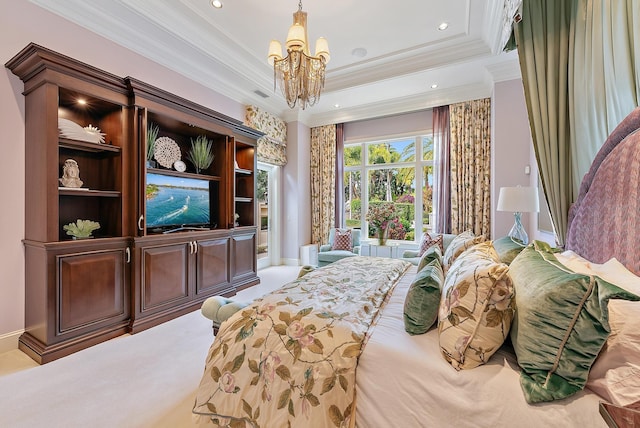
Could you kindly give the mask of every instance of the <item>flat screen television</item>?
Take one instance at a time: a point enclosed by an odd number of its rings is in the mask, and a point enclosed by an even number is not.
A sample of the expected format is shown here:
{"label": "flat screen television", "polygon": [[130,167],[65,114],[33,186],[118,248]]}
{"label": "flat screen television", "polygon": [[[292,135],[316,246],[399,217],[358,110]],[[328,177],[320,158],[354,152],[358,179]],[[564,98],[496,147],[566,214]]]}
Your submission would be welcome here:
{"label": "flat screen television", "polygon": [[209,228],[211,223],[210,208],[210,182],[206,180],[170,176],[152,173],[147,173],[146,178],[146,226],[150,231],[167,232],[188,228]]}

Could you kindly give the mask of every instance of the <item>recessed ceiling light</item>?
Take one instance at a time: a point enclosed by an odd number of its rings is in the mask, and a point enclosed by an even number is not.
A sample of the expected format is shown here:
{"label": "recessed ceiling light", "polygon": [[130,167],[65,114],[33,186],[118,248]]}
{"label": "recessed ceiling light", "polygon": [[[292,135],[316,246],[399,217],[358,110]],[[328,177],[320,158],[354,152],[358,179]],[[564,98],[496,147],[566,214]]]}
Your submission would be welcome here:
{"label": "recessed ceiling light", "polygon": [[429,87],[431,87],[431,89],[436,89],[438,86],[438,84],[433,84]]}
{"label": "recessed ceiling light", "polygon": [[222,8],[223,6],[223,4],[221,0],[211,0],[211,5],[215,8]]}
{"label": "recessed ceiling light", "polygon": [[85,99],[83,99],[79,98],[78,100],[77,98],[77,103],[81,105],[86,105],[87,103]]}
{"label": "recessed ceiling light", "polygon": [[442,22],[438,27],[439,30],[442,31],[446,30],[447,29],[449,24],[446,22]]}
{"label": "recessed ceiling light", "polygon": [[334,103],[334,108],[340,108],[340,104],[336,103],[335,105]]}
{"label": "recessed ceiling light", "polygon": [[360,58],[365,57],[367,54],[367,50],[364,48],[360,47],[352,50],[352,55]]}

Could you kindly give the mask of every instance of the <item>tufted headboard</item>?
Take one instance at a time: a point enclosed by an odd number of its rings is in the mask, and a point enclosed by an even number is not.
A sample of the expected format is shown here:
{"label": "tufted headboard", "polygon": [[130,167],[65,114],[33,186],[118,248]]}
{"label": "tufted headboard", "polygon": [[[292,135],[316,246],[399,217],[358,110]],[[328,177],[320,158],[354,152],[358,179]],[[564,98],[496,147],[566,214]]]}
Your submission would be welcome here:
{"label": "tufted headboard", "polygon": [[583,178],[577,199],[570,209],[568,229],[565,248],[574,251],[594,263],[603,263],[613,257],[617,259],[636,275],[640,275],[640,246],[635,236],[640,228],[640,106],[634,110],[615,128],[597,154],[587,174]]}

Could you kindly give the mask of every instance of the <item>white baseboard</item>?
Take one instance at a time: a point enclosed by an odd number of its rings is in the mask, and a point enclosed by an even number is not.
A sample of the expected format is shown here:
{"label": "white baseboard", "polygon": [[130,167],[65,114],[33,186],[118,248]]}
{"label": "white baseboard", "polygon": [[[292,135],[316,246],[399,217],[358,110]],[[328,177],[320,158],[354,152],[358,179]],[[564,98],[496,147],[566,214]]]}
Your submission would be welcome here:
{"label": "white baseboard", "polygon": [[0,335],[0,353],[8,352],[12,350],[18,349],[18,340],[20,336],[25,330],[20,330],[18,331],[12,332]]}
{"label": "white baseboard", "polygon": [[298,259],[282,258],[281,260],[281,264],[289,266],[300,266],[300,260]]}

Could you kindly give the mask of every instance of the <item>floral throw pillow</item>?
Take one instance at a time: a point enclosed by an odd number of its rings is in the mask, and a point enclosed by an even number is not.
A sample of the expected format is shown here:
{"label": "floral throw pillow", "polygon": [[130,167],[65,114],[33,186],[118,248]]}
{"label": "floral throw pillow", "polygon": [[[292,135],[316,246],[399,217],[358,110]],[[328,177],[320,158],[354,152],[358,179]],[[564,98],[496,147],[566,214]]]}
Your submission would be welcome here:
{"label": "floral throw pillow", "polygon": [[418,256],[422,256],[426,251],[428,249],[433,246],[438,245],[440,249],[441,253],[444,253],[443,242],[443,235],[438,235],[434,238],[428,233],[424,233],[421,240],[419,248]]}
{"label": "floral throw pillow", "polygon": [[500,263],[490,241],[477,245],[461,254],[452,265],[445,279],[440,307],[438,327],[440,348],[445,359],[457,370],[474,368],[487,362],[492,355],[499,349],[508,335],[515,310],[514,289],[506,264]]}
{"label": "floral throw pillow", "polygon": [[443,266],[445,274],[455,260],[462,252],[479,243],[486,241],[486,239],[483,235],[479,236],[475,236],[472,231],[465,231],[454,238],[447,248],[443,255]]}
{"label": "floral throw pillow", "polygon": [[351,229],[335,229],[335,233],[333,245],[331,250],[339,250],[352,251],[352,238]]}

